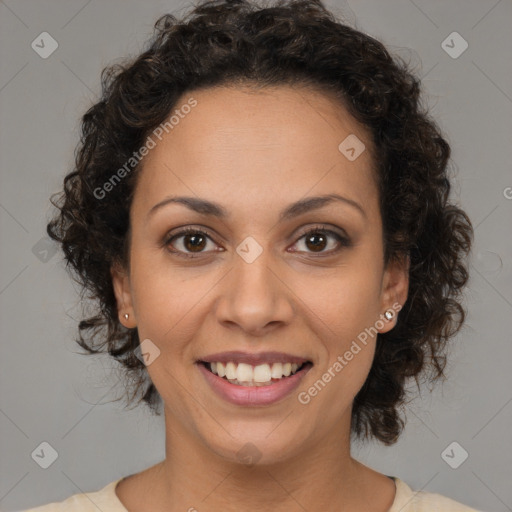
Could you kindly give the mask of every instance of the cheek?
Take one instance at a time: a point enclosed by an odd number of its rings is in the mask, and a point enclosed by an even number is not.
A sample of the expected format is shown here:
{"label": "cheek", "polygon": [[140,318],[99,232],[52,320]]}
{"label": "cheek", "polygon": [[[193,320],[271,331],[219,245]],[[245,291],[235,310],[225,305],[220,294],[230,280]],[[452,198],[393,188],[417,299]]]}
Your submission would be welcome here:
{"label": "cheek", "polygon": [[158,332],[160,336],[168,330],[179,318],[183,317],[193,304],[199,300],[201,295],[201,288],[194,283],[194,279],[180,271],[170,264],[164,253],[164,249],[157,248],[153,250],[145,248],[141,250],[133,250],[131,256],[131,276],[133,304],[137,315],[137,320],[142,329],[151,326],[153,332]]}
{"label": "cheek", "polygon": [[[361,259],[361,263],[356,261],[338,268],[329,276],[311,278],[310,286],[314,281],[314,290],[306,301],[308,307],[304,311],[310,310],[310,328],[315,331],[322,342],[324,355],[321,362],[321,371],[332,384],[328,384],[331,389],[332,399],[340,393],[346,398],[354,396],[363,384],[371,367],[374,355],[376,339],[375,326],[381,312],[379,297],[381,278],[379,267],[375,262],[367,262]],[[308,297],[304,293],[307,288],[302,288],[301,297]]]}
{"label": "cheek", "polygon": [[[355,397],[367,379],[375,355],[376,333],[372,328],[378,316],[375,294],[375,284],[365,281],[365,286],[356,278],[351,286],[348,279],[331,280],[330,286],[320,286],[317,290],[317,302],[308,308],[316,313],[311,319],[310,329],[316,331],[324,346],[316,351],[322,354],[315,379],[310,388],[301,390],[305,393],[304,400],[310,400],[318,410],[318,414],[328,423],[339,421],[351,405]],[[329,300],[321,300],[321,297],[329,297]],[[330,295],[323,295],[328,291]]]}
{"label": "cheek", "polygon": [[187,272],[176,268],[162,257],[141,251],[133,256],[131,277],[133,304],[135,311],[140,341],[150,339],[160,350],[159,363],[148,367],[149,375],[157,381],[161,378],[169,379],[161,373],[166,369],[182,376],[188,369],[184,367],[183,362],[193,360],[194,344],[190,342],[198,335],[198,331],[208,313],[208,291],[213,289],[220,276],[211,270],[200,273],[196,271]]}
{"label": "cheek", "polygon": [[171,269],[158,264],[154,259],[143,253],[134,253],[131,262],[132,299],[136,317],[140,341],[150,338],[160,349],[164,348],[169,349],[167,340],[175,338],[173,330],[179,319],[183,318],[191,307],[188,303],[193,299],[192,287],[181,279],[171,273]]}
{"label": "cheek", "polygon": [[338,339],[346,340],[356,336],[364,329],[373,325],[380,314],[380,293],[381,275],[373,260],[372,265],[356,264],[347,264],[340,267],[328,275],[312,275],[300,285],[300,294],[313,312],[331,329],[332,334],[339,335]]}

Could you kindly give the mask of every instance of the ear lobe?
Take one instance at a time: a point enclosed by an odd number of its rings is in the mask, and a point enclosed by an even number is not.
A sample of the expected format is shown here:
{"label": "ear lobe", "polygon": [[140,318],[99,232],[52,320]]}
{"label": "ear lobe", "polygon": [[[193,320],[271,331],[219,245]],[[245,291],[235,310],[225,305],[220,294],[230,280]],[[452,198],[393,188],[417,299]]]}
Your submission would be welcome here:
{"label": "ear lobe", "polygon": [[[114,292],[116,299],[119,320],[125,327],[132,328],[136,326],[135,316],[132,303],[131,286],[129,276],[124,268],[119,263],[113,263],[110,270]],[[128,313],[128,318],[124,317]]]}
{"label": "ear lobe", "polygon": [[386,320],[384,328],[378,331],[382,333],[387,332],[393,328],[396,324],[398,313],[405,303],[408,297],[409,281],[410,258],[408,254],[390,260],[384,272],[381,301],[382,312],[381,317],[384,312],[388,310],[392,310],[394,314],[392,318]]}

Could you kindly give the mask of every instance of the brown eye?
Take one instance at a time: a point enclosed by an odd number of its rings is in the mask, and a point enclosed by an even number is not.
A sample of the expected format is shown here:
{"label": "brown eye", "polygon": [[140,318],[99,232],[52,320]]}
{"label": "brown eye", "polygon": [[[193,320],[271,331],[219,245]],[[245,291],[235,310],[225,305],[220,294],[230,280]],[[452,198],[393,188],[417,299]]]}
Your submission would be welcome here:
{"label": "brown eye", "polygon": [[166,241],[165,244],[169,249],[172,252],[178,255],[186,257],[195,257],[194,254],[200,254],[210,252],[204,250],[210,240],[215,247],[215,245],[209,235],[204,231],[197,228],[188,228],[170,236]]}
{"label": "brown eye", "polygon": [[201,234],[190,234],[184,235],[184,240],[183,244],[186,249],[193,252],[200,251],[205,248],[205,236]]}
{"label": "brown eye", "polygon": [[[329,254],[335,252],[341,248],[350,246],[350,240],[346,237],[332,230],[319,228],[318,227],[309,230],[301,236],[296,243],[303,241],[306,251],[298,250],[298,252],[306,252],[322,254],[324,253]],[[337,243],[331,244],[331,250],[324,250],[329,247],[329,242],[334,239]]]}
{"label": "brown eye", "polygon": [[306,235],[305,240],[306,246],[315,252],[319,252],[325,248],[326,244],[327,237],[322,233],[317,232],[310,234]]}

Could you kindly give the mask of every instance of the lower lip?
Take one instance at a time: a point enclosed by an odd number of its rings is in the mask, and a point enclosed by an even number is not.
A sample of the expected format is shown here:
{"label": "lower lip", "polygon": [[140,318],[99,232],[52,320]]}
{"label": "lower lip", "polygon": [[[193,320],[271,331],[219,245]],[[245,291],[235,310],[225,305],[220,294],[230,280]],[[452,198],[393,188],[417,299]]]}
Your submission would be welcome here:
{"label": "lower lip", "polygon": [[301,370],[292,376],[286,377],[267,386],[244,386],[233,384],[208,370],[202,363],[196,363],[208,383],[216,394],[227,401],[236,405],[247,406],[269,405],[277,402],[293,392],[299,385],[301,381],[311,368],[311,363]]}

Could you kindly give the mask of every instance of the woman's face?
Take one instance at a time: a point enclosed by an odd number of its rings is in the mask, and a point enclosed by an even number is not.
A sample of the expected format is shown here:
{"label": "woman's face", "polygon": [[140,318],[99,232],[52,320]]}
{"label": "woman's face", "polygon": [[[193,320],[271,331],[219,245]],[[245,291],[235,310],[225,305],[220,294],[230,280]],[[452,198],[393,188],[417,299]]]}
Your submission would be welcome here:
{"label": "woman's face", "polygon": [[[339,105],[317,92],[283,86],[257,91],[239,88],[206,89],[185,94],[175,107],[181,112],[168,127],[151,135],[156,144],[145,157],[131,208],[130,267],[126,274],[113,272],[120,319],[128,327],[137,327],[144,351],[149,353],[148,371],[165,404],[166,418],[174,430],[186,432],[189,441],[234,461],[252,453],[264,464],[295,456],[330,439],[348,439],[352,401],[367,377],[374,356],[375,328],[382,333],[392,328],[397,318],[385,320],[382,313],[406,300],[407,272],[396,263],[384,268],[381,220],[368,132]],[[249,387],[230,382],[206,369],[203,360],[222,361],[241,381],[252,383]],[[296,376],[274,378],[271,385],[254,386],[254,379],[264,384],[293,362],[310,361]],[[188,196],[189,202],[167,200]]]}

